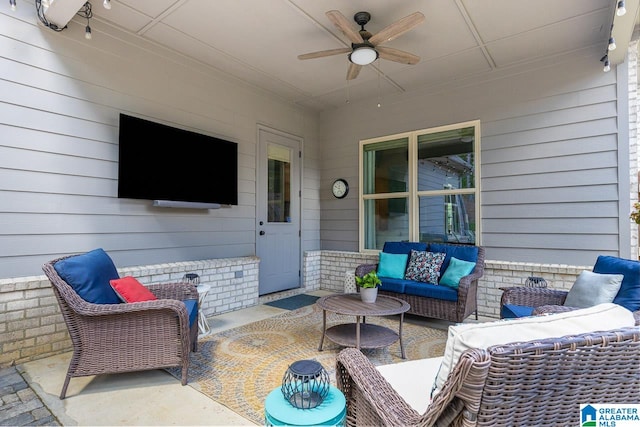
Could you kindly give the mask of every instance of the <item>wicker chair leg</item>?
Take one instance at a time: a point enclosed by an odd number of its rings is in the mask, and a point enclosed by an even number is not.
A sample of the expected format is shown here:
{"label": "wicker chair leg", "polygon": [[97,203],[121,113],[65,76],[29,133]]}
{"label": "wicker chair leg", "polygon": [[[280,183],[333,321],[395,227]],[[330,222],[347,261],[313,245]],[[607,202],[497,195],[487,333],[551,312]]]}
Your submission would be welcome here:
{"label": "wicker chair leg", "polygon": [[181,382],[183,386],[187,385],[188,369],[188,361],[187,363],[183,363],[182,370],[182,382]]}
{"label": "wicker chair leg", "polygon": [[190,331],[191,345],[191,351],[193,352],[197,352],[198,348],[198,336],[199,330],[196,322],[192,327]]}
{"label": "wicker chair leg", "polygon": [[61,400],[65,399],[66,396],[66,392],[71,378],[70,374],[67,374],[60,394],[60,398]]}

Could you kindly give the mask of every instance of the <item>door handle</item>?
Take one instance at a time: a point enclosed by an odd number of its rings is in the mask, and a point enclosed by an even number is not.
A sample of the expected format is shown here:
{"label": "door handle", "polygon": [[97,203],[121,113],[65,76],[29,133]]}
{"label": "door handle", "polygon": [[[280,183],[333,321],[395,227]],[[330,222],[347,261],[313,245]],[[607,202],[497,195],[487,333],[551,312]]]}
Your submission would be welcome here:
{"label": "door handle", "polygon": [[263,230],[262,229],[259,233],[260,236],[265,235],[265,231]]}

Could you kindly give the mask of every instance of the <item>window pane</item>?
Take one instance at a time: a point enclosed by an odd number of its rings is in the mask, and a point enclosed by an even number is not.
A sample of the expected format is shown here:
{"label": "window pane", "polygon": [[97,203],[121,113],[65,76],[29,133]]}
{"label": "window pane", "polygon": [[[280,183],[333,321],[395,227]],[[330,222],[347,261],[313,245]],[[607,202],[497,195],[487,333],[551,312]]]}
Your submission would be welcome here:
{"label": "window pane", "polygon": [[272,145],[268,145],[268,222],[291,222],[290,210],[291,190],[291,179],[290,175],[291,163],[291,154],[288,148]]}
{"label": "window pane", "polygon": [[393,198],[391,199],[369,200],[364,200],[365,220],[364,238],[366,249],[382,249],[385,241],[400,241],[409,239],[409,227],[408,204],[406,198]]}
{"label": "window pane", "polygon": [[469,188],[474,188],[474,127],[457,129],[418,136],[418,191]]}
{"label": "window pane", "polygon": [[442,242],[475,244],[476,240],[475,207],[475,195],[471,194],[454,195],[419,197],[419,224],[420,242]]}
{"label": "window pane", "polygon": [[363,150],[363,194],[377,194],[399,192],[404,192],[408,191],[408,138],[402,138],[396,140],[386,141],[364,145]]}

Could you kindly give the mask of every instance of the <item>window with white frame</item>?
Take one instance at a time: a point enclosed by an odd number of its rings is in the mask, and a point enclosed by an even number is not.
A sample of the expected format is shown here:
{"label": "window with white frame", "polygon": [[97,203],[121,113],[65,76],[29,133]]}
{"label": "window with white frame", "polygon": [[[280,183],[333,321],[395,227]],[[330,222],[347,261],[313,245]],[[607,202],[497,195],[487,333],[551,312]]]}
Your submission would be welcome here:
{"label": "window with white frame", "polygon": [[480,121],[463,123],[360,141],[360,250],[380,250],[386,241],[411,241],[479,244],[479,173]]}

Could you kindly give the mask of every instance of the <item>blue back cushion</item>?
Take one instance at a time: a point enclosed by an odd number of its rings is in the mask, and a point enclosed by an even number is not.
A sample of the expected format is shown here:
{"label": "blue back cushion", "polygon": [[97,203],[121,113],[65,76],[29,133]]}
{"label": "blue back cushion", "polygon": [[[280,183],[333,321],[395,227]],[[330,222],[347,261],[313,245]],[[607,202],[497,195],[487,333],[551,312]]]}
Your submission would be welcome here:
{"label": "blue back cushion", "polygon": [[387,253],[396,254],[405,254],[410,255],[412,249],[418,251],[427,251],[427,244],[420,242],[401,242],[385,242],[383,249],[383,252]]}
{"label": "blue back cushion", "polygon": [[198,311],[198,300],[192,299],[188,300],[183,300],[184,305],[185,304],[189,318],[189,326],[191,327],[195,321],[197,317]]}
{"label": "blue back cushion", "polygon": [[598,257],[593,269],[593,273],[610,274],[621,274],[624,276],[619,292],[612,302],[626,308],[631,311],[635,311],[640,309],[640,261],[631,260],[610,256],[602,255]]}
{"label": "blue back cushion", "polygon": [[103,249],[95,249],[87,253],[67,258],[56,263],[54,268],[60,277],[73,288],[78,295],[87,302],[98,304],[118,304],[122,302],[113,289],[110,284],[110,280],[119,279],[117,270],[111,259]]}
{"label": "blue back cushion", "polygon": [[478,247],[471,245],[468,246],[464,245],[460,246],[435,243],[431,243],[428,249],[432,252],[443,252],[446,254],[444,262],[441,267],[441,271],[445,273],[452,256],[460,260],[472,262],[477,262],[478,254]]}

